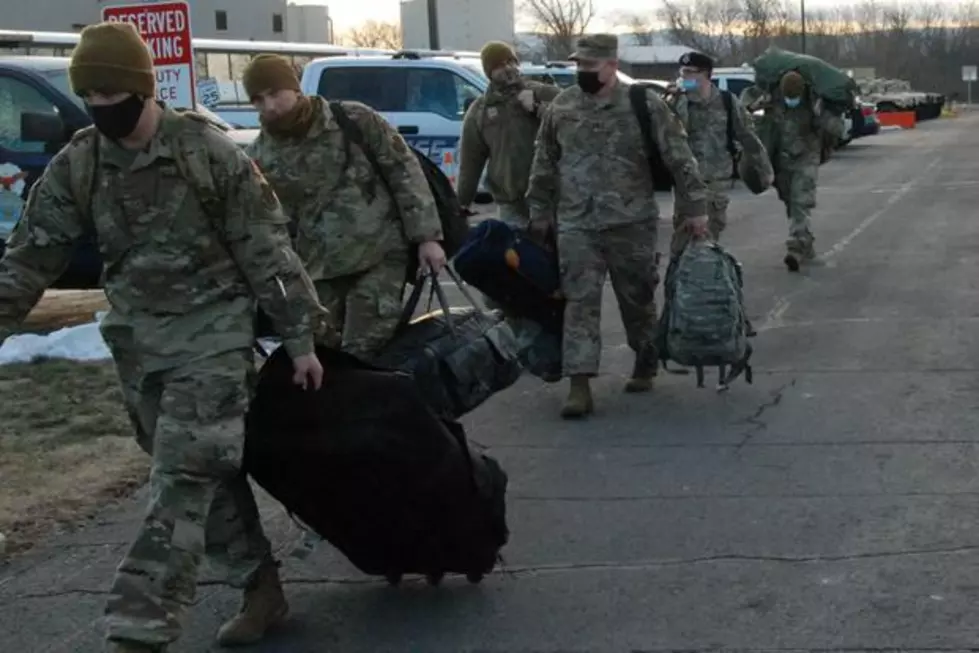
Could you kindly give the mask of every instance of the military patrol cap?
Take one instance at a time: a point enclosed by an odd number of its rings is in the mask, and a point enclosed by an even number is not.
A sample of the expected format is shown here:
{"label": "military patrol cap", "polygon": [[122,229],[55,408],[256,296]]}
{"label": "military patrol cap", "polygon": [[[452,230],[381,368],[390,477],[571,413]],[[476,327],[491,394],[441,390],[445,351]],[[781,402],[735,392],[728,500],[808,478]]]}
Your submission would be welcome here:
{"label": "military patrol cap", "polygon": [[156,80],[152,56],[147,45],[133,25],[127,22],[104,22],[86,27],[81,31],[79,41],[72,53],[68,71],[71,88],[77,94],[92,91],[115,93],[127,92],[146,97],[156,97]]}
{"label": "military patrol cap", "polygon": [[618,58],[618,37],[614,34],[601,33],[597,34],[584,35],[579,38],[576,44],[576,50],[568,59],[573,61],[581,59],[586,60],[613,60]]}
{"label": "military patrol cap", "polygon": [[714,61],[708,56],[702,53],[694,51],[690,51],[682,55],[679,60],[679,66],[694,68],[701,70],[712,70],[714,67]]}
{"label": "military patrol cap", "polygon": [[288,59],[279,55],[271,54],[262,54],[253,58],[248,64],[243,72],[242,83],[250,99],[261,93],[268,91],[292,90],[297,92],[301,91],[299,78],[293,65]]}

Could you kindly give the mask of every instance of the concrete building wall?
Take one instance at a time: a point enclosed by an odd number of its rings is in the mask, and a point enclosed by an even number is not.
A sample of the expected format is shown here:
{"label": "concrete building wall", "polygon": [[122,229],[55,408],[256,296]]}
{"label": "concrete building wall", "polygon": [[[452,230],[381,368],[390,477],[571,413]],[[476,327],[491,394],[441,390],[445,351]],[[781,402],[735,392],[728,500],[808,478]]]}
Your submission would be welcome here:
{"label": "concrete building wall", "polygon": [[[488,40],[500,40],[513,43],[515,36],[514,25],[515,15],[514,0],[436,0],[440,49],[451,50],[479,50]],[[430,48],[427,10],[429,0],[403,0],[401,4],[401,20],[404,48]]]}
{"label": "concrete building wall", "polygon": [[[193,32],[196,37],[242,40],[332,42],[328,10],[322,5],[287,5],[287,0],[189,0]],[[24,2],[13,0],[0,0],[0,12],[4,17],[1,28],[9,30],[72,32],[100,20],[102,7],[110,3],[106,0],[31,0]],[[113,0],[111,4],[124,4]]]}

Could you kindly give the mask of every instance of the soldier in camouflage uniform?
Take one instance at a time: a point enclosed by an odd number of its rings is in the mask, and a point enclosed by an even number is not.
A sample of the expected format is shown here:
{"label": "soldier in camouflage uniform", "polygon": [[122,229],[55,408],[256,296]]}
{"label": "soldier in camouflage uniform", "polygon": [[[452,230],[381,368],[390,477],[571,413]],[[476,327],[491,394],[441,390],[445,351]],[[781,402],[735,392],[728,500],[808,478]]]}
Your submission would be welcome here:
{"label": "soldier in camouflage uniform", "polygon": [[[294,363],[297,383],[320,385],[323,371],[313,352],[316,325],[326,320],[311,283],[289,243],[285,219],[274,193],[245,154],[231,140],[196,114],[182,114],[155,102],[155,77],[151,53],[129,23],[107,23],[84,28],[68,69],[72,88],[88,103],[96,127],[82,130],[55,156],[32,190],[0,264],[0,337],[6,338],[23,320],[48,287],[67,267],[77,240],[94,232],[105,263],[105,290],[111,309],[100,326],[117,366],[127,408],[135,424],[138,443],[153,457],[149,505],[136,538],[117,570],[106,609],[110,650],[121,652],[161,651],[179,637],[183,612],[194,603],[199,565],[205,553],[223,568],[229,583],[246,589],[244,608],[218,633],[221,643],[254,642],[288,610],[250,486],[241,468],[244,445],[244,419],[255,369],[251,351],[256,298],[280,331]],[[211,188],[215,197],[205,198],[196,189]],[[209,206],[208,199],[217,200],[221,210]]]}
{"label": "soldier in camouflage uniform", "polygon": [[[670,96],[669,102],[686,129],[691,149],[697,159],[701,173],[708,187],[707,211],[710,234],[716,241],[726,226],[730,191],[735,170],[735,161],[731,150],[744,151],[746,141],[752,141],[746,149],[763,152],[763,146],[754,131],[750,116],[735,95],[731,94],[733,143],[728,142],[728,115],[721,92],[710,80],[714,62],[709,56],[696,52],[687,52],[679,59],[682,91]],[[679,227],[682,213],[674,211],[674,233],[671,245],[672,255],[679,255],[688,240],[687,232]]]}
{"label": "soldier in camouflage uniform", "polygon": [[243,85],[261,115],[262,131],[248,151],[263,169],[295,228],[295,247],[314,282],[321,302],[336,319],[335,328],[341,332],[341,349],[367,359],[390,340],[400,319],[410,243],[417,243],[420,266],[438,271],[447,261],[439,242],[443,236],[435,202],[419,163],[399,133],[374,110],[359,102],[342,102],[345,112],[364,134],[364,141],[375,157],[386,179],[379,179],[362,148],[346,139],[327,101],[318,96],[308,97],[300,93],[299,80],[289,60],[276,55],[261,55],[252,60],[243,75]]}
{"label": "soldier in camouflage uniform", "polygon": [[475,197],[482,172],[488,161],[487,184],[498,207],[500,219],[515,228],[526,229],[529,222],[529,212],[525,198],[534,152],[534,143],[543,110],[560,91],[557,87],[525,80],[521,77],[517,55],[507,43],[491,42],[485,45],[481,53],[482,66],[490,81],[490,86],[486,93],[474,101],[467,112],[463,124],[459,159],[458,194],[461,205],[468,207]]}
{"label": "soldier in camouflage uniform", "polygon": [[824,110],[822,100],[812,92],[802,75],[792,70],[783,76],[774,92],[770,94],[756,86],[750,87],[743,92],[742,99],[749,111],[765,108],[764,128],[773,136],[769,148],[775,172],[775,184],[779,197],[785,205],[789,222],[789,237],[786,242],[787,252],[783,260],[790,271],[799,271],[801,263],[812,261],[816,258],[811,222],[811,211],[816,205],[816,189],[824,132],[840,137],[843,131],[843,123],[840,117]]}
{"label": "soldier in camouflage uniform", "polygon": [[[608,272],[618,301],[629,345],[636,355],[632,376],[624,388],[628,392],[651,391],[658,364],[654,341],[656,325],[655,291],[658,281],[656,254],[658,211],[651,174],[638,121],[630,103],[628,87],[617,81],[617,36],[609,34],[581,36],[574,58],[578,62],[577,85],[558,94],[544,115],[538,137],[528,193],[532,230],[540,233],[556,226],[563,292],[567,300],[563,338],[563,373],[571,379],[570,392],[561,414],[568,418],[585,416],[594,410],[589,379],[598,373],[601,353],[600,323],[603,285]],[[676,181],[678,195],[683,204],[687,228],[702,236],[707,231],[706,203],[707,191],[680,120],[654,91],[647,92],[654,141]]]}

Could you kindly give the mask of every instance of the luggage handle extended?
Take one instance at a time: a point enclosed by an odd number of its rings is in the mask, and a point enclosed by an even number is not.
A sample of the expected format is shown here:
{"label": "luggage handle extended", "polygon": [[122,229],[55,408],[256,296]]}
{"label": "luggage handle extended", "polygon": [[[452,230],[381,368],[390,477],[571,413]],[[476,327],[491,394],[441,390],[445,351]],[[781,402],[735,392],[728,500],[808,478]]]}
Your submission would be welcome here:
{"label": "luggage handle extended", "polygon": [[[451,335],[457,336],[454,320],[451,313],[451,308],[444,290],[438,280],[438,273],[428,272],[423,275],[422,282],[414,284],[412,292],[405,306],[395,332],[400,332],[410,321],[420,301],[422,292],[426,281],[431,284],[431,293],[436,297],[445,319]],[[458,274],[450,265],[446,265],[444,269],[463,296],[477,311],[481,320],[483,317],[483,310],[474,297],[465,286]]]}

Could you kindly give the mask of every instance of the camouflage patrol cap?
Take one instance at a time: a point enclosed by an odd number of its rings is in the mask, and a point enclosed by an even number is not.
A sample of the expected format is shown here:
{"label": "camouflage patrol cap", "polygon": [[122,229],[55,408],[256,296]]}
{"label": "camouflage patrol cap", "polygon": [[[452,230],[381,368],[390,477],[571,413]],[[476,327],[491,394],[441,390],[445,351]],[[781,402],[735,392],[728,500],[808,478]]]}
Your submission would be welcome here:
{"label": "camouflage patrol cap", "polygon": [[601,33],[597,34],[584,35],[578,39],[576,46],[576,50],[569,58],[571,61],[582,60],[614,60],[618,58],[618,37],[614,34]]}
{"label": "camouflage patrol cap", "polygon": [[86,27],[81,32],[77,46],[73,49],[68,70],[70,84],[74,93],[79,94],[91,91],[114,93],[126,92],[150,98],[156,96],[156,79],[151,52],[135,27],[129,22],[104,22]]}
{"label": "camouflage patrol cap", "polygon": [[253,58],[246,67],[243,73],[242,83],[250,100],[254,98],[259,94],[268,91],[292,90],[297,92],[301,91],[299,78],[291,61],[279,55],[271,54],[262,54]]}

